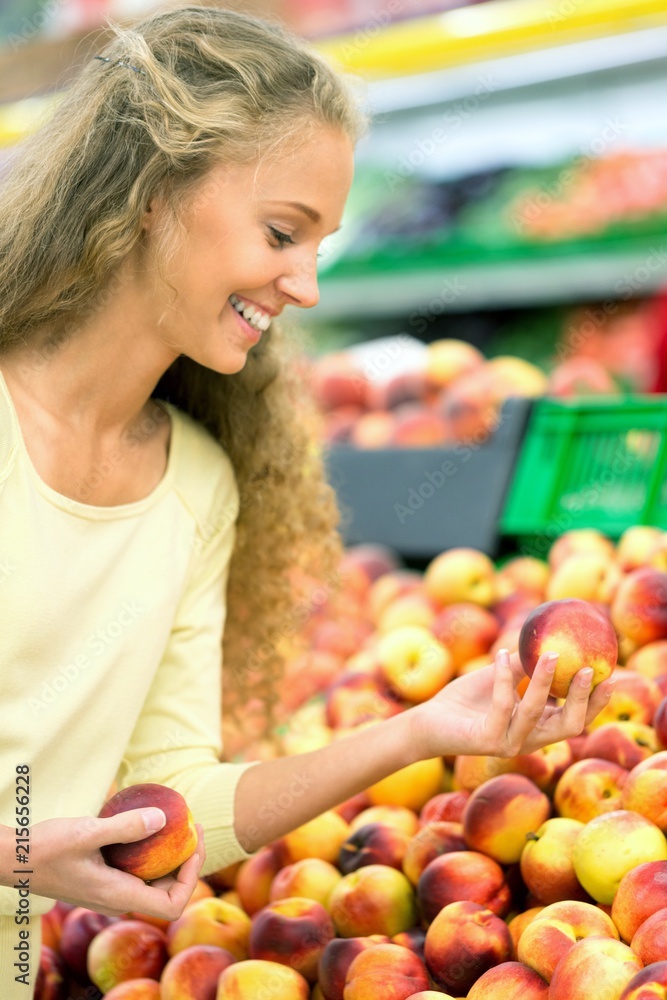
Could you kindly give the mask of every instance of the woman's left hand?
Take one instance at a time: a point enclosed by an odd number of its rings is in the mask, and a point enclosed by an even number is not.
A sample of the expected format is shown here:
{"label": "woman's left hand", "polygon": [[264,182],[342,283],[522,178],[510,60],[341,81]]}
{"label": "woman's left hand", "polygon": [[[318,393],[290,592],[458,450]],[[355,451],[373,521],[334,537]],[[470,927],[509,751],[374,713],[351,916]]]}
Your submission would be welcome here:
{"label": "woman's left hand", "polygon": [[446,755],[483,755],[509,757],[532,752],[542,747],[579,734],[608,702],[615,683],[609,678],[591,691],[592,670],[584,667],[574,676],[564,703],[559,706],[549,695],[557,657],[547,653],[540,658],[522,698],[517,694],[517,685],[526,677],[518,656],[501,649],[493,664],[451,681],[434,697],[412,709],[411,733],[417,759]]}

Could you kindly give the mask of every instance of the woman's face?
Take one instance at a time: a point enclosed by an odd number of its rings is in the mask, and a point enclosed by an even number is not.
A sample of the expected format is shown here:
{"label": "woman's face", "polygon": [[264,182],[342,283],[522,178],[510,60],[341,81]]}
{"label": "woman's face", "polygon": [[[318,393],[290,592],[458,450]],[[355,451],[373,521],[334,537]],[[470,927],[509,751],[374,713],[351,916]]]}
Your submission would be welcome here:
{"label": "woman's face", "polygon": [[233,373],[243,368],[249,350],[258,342],[273,316],[278,315],[286,305],[313,307],[319,299],[316,270],[317,252],[322,239],[339,227],[353,172],[353,143],[341,132],[323,128],[315,131],[312,138],[277,156],[247,165],[221,165],[212,169],[195,188],[181,218],[184,239],[165,269],[169,283],[177,289],[177,299],[155,271],[152,255],[160,252],[160,231],[169,224],[161,199],[154,199],[145,217],[149,265],[144,274],[141,297],[162,345],[220,373]]}

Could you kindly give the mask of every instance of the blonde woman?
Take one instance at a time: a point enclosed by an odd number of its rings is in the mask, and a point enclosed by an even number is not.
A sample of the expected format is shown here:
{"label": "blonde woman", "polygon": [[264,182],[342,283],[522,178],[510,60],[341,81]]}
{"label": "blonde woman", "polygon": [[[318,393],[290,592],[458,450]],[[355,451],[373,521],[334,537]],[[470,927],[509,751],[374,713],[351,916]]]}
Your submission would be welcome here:
{"label": "blonde woman", "polygon": [[[521,703],[514,692],[522,670],[502,652],[493,666],[452,683],[433,700],[314,753],[247,766],[220,762],[221,646],[232,699],[273,689],[279,666],[275,640],[293,604],[296,583],[335,571],[340,551],[336,507],[296,399],[296,364],[279,335],[278,317],[286,305],[308,308],[317,303],[316,257],[321,241],[340,226],[361,118],[343,81],[308,48],[273,25],[220,9],[186,6],[153,15],[131,30],[116,29],[113,39],[85,68],[54,114],[13,163],[0,192],[0,627],[2,639],[0,978],[3,998],[28,997],[39,955],[39,918],[57,898],[113,915],[133,910],[176,919],[200,875],[228,865],[412,761],[441,754],[516,754],[578,733],[608,699],[609,684],[590,692],[590,675],[582,671],[562,708],[547,701],[553,664],[543,657]],[[141,839],[165,821],[161,810],[134,811],[103,820],[95,818],[114,779],[120,787],[142,781],[162,782],[183,792],[200,827],[200,850],[175,874],[150,885],[104,865],[100,845]],[[261,809],[268,797],[286,803],[268,826]],[[22,979],[16,956],[30,951],[30,974]]]}

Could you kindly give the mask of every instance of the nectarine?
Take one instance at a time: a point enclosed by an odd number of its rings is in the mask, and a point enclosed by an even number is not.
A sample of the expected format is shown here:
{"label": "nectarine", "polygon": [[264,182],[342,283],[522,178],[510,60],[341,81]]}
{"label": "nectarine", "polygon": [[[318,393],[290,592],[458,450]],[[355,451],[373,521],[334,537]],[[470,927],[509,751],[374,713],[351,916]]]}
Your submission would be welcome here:
{"label": "nectarine", "polygon": [[522,665],[528,675],[532,676],[540,656],[551,651],[559,655],[550,691],[556,698],[566,697],[573,675],[583,668],[590,667],[593,671],[593,687],[610,676],[617,664],[618,652],[618,643],[614,627],[606,614],[589,602],[573,598],[542,603],[530,613],[522,626],[519,638],[519,654]]}
{"label": "nectarine", "polygon": [[166,823],[162,829],[139,841],[106,845],[100,849],[107,864],[147,881],[155,880],[175,870],[193,854],[197,846],[198,837],[193,818],[182,795],[169,787],[154,783],[140,783],[120,790],[105,803],[99,814],[102,819],[130,810],[147,807],[158,807],[165,813]]}

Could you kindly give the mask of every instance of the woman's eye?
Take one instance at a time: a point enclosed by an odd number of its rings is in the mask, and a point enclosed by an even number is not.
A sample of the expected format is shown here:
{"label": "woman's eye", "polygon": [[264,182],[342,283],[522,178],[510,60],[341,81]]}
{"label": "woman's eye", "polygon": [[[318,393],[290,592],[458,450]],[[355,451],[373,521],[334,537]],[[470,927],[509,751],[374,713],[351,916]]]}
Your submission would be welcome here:
{"label": "woman's eye", "polygon": [[272,226],[269,226],[269,231],[278,244],[280,248],[282,248],[288,245],[294,244],[294,241],[290,235],[279,230]]}

